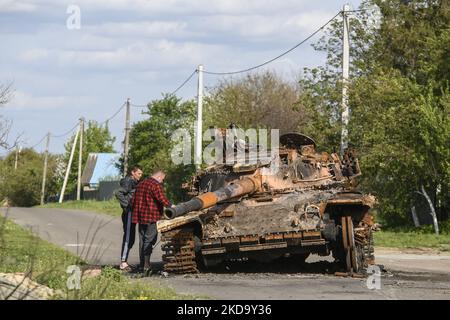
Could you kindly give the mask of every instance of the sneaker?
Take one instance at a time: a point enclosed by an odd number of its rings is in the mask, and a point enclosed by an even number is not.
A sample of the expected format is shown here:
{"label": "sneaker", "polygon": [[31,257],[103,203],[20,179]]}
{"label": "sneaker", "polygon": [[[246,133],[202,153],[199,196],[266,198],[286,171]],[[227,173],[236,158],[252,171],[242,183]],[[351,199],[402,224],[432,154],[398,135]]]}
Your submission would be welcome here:
{"label": "sneaker", "polygon": [[119,267],[120,270],[125,272],[129,272],[133,270],[132,269],[130,265],[126,262],[122,262]]}

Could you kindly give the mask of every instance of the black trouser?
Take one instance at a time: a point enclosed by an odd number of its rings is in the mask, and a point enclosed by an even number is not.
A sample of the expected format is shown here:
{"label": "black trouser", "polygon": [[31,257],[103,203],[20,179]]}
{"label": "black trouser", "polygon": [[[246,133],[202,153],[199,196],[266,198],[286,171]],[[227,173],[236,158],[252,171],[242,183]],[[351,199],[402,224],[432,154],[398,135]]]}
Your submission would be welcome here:
{"label": "black trouser", "polygon": [[136,224],[132,223],[132,214],[131,209],[124,209],[122,214],[123,230],[123,238],[121,250],[121,261],[127,261],[129,253],[133,245],[134,245],[135,239]]}
{"label": "black trouser", "polygon": [[153,247],[157,240],[157,232],[156,223],[152,223],[148,224],[139,224],[139,237],[140,267],[143,268],[145,263],[144,256],[150,256],[152,252]]}

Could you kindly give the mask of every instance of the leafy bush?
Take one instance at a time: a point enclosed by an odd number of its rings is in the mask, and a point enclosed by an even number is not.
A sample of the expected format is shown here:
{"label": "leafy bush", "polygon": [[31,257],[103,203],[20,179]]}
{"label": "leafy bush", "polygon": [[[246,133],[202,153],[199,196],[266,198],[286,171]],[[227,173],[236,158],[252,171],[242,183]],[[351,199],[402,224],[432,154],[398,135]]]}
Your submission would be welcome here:
{"label": "leafy bush", "polygon": [[[43,172],[44,156],[31,149],[23,149],[19,155],[17,169],[14,169],[15,153],[10,153],[4,160],[0,160],[0,199],[8,199],[13,205],[26,207],[35,205],[40,202],[42,179]],[[47,193],[56,193],[56,185],[58,177],[58,172],[57,168],[58,158],[50,154],[48,162],[47,179],[46,189]]]}

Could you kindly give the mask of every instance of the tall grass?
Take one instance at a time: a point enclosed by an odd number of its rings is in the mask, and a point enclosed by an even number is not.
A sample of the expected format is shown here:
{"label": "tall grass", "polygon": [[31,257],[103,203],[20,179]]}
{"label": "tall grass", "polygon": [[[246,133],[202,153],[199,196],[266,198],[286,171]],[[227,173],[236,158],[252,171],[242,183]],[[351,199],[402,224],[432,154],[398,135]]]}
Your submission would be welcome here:
{"label": "tall grass", "polygon": [[56,293],[53,299],[141,299],[145,300],[152,299],[192,299],[197,297],[180,295],[171,289],[163,287],[153,281],[147,281],[143,283],[131,280],[124,276],[121,271],[109,266],[101,267],[101,274],[95,277],[81,277],[81,288],[77,290],[68,290],[67,281],[69,276],[66,272],[68,266],[75,265],[84,270],[89,267],[83,260],[60,248],[37,237],[27,230],[0,216],[0,273],[24,273],[33,280],[54,289]]}

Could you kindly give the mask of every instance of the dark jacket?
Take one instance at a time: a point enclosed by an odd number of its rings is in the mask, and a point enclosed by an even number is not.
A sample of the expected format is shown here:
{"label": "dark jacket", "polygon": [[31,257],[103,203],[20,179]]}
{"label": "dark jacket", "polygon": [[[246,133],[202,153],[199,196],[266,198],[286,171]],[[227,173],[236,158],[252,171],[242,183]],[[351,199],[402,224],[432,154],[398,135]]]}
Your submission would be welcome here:
{"label": "dark jacket", "polygon": [[117,199],[118,199],[121,207],[125,210],[130,206],[131,206],[131,200],[133,196],[136,187],[138,183],[138,181],[134,180],[132,177],[128,176],[120,180],[120,188],[116,191],[115,195]]}

